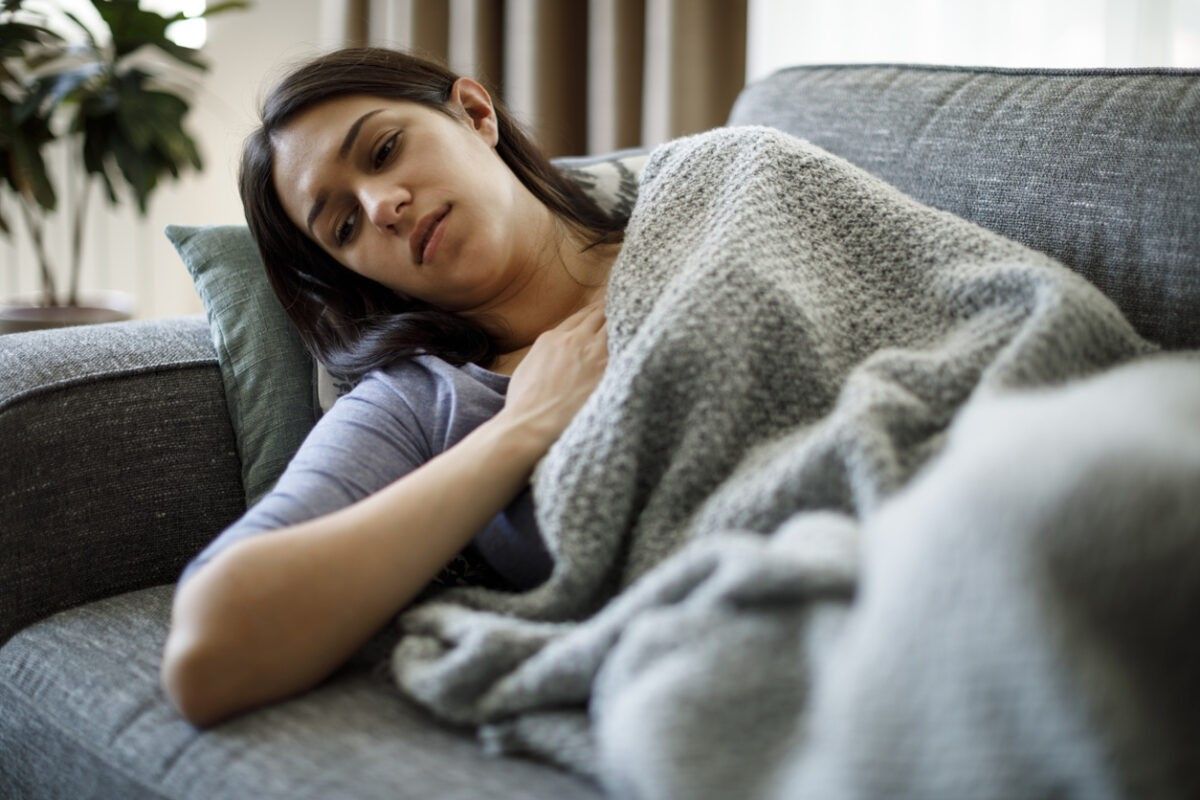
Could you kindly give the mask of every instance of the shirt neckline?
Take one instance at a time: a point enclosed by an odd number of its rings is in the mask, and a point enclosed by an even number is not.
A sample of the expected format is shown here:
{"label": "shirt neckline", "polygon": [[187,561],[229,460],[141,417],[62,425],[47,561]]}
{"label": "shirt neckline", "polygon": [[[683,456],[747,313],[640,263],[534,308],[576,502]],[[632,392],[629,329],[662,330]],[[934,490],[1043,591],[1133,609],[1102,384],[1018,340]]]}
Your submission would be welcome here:
{"label": "shirt neckline", "polygon": [[487,369],[473,362],[466,362],[465,366],[485,375],[493,376],[495,378],[500,379],[506,382],[510,380],[511,376],[506,374],[495,372]]}

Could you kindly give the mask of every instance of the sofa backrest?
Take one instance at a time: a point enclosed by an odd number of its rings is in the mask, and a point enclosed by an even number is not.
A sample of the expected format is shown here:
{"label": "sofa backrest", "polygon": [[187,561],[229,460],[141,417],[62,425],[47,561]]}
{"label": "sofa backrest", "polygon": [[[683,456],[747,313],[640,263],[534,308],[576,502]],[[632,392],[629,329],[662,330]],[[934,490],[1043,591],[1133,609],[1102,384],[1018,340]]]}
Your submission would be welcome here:
{"label": "sofa backrest", "polygon": [[728,125],[768,124],[805,139],[886,180],[920,202],[950,212],[1048,254],[1077,270],[1112,298],[1142,335],[1169,348],[1200,347],[1200,69],[1097,69],[1093,70],[970,68],[917,65],[806,65],[783,69],[744,88],[731,111]]}

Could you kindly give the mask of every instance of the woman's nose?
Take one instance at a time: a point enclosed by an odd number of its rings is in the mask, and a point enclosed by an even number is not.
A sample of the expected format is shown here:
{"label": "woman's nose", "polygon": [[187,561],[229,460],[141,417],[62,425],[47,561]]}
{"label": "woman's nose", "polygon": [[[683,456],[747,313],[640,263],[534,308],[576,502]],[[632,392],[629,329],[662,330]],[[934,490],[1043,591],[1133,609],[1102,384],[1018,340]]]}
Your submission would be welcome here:
{"label": "woman's nose", "polygon": [[403,205],[408,198],[408,193],[397,187],[380,185],[365,187],[363,204],[370,222],[382,230],[395,229],[401,217]]}

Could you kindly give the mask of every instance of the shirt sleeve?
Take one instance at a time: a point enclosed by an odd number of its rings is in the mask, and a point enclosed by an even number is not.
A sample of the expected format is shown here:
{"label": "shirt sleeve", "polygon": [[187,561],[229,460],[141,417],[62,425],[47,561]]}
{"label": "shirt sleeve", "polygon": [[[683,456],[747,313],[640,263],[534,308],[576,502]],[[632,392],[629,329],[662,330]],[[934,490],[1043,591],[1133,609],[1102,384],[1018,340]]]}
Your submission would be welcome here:
{"label": "shirt sleeve", "polygon": [[410,402],[397,375],[372,371],[351,392],[337,401],[318,421],[272,489],[188,563],[180,577],[176,590],[212,558],[233,544],[253,536],[320,517],[350,505],[374,493],[433,458],[425,427]]}

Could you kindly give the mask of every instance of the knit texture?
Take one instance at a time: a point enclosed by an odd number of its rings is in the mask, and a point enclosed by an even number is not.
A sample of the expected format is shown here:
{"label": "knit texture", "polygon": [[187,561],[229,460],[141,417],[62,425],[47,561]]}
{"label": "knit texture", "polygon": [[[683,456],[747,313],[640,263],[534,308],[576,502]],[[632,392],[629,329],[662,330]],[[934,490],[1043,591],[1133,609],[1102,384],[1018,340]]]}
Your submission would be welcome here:
{"label": "knit texture", "polygon": [[478,587],[455,588],[396,617],[401,636],[390,665],[399,690],[447,722],[476,726],[489,753],[526,753],[590,776],[621,796],[759,797],[790,747],[818,666],[836,641],[858,584],[860,525],[943,448],[952,419],[965,404],[1023,388],[1060,385],[1159,349],[1138,336],[1112,303],[1077,274],[1050,258],[948,213],[929,208],[826,150],[770,127],[722,128],[668,142],[652,151],[607,292],[609,365],[596,390],[535,470],[532,483],[539,524],[556,564],[547,583],[516,595]]}

